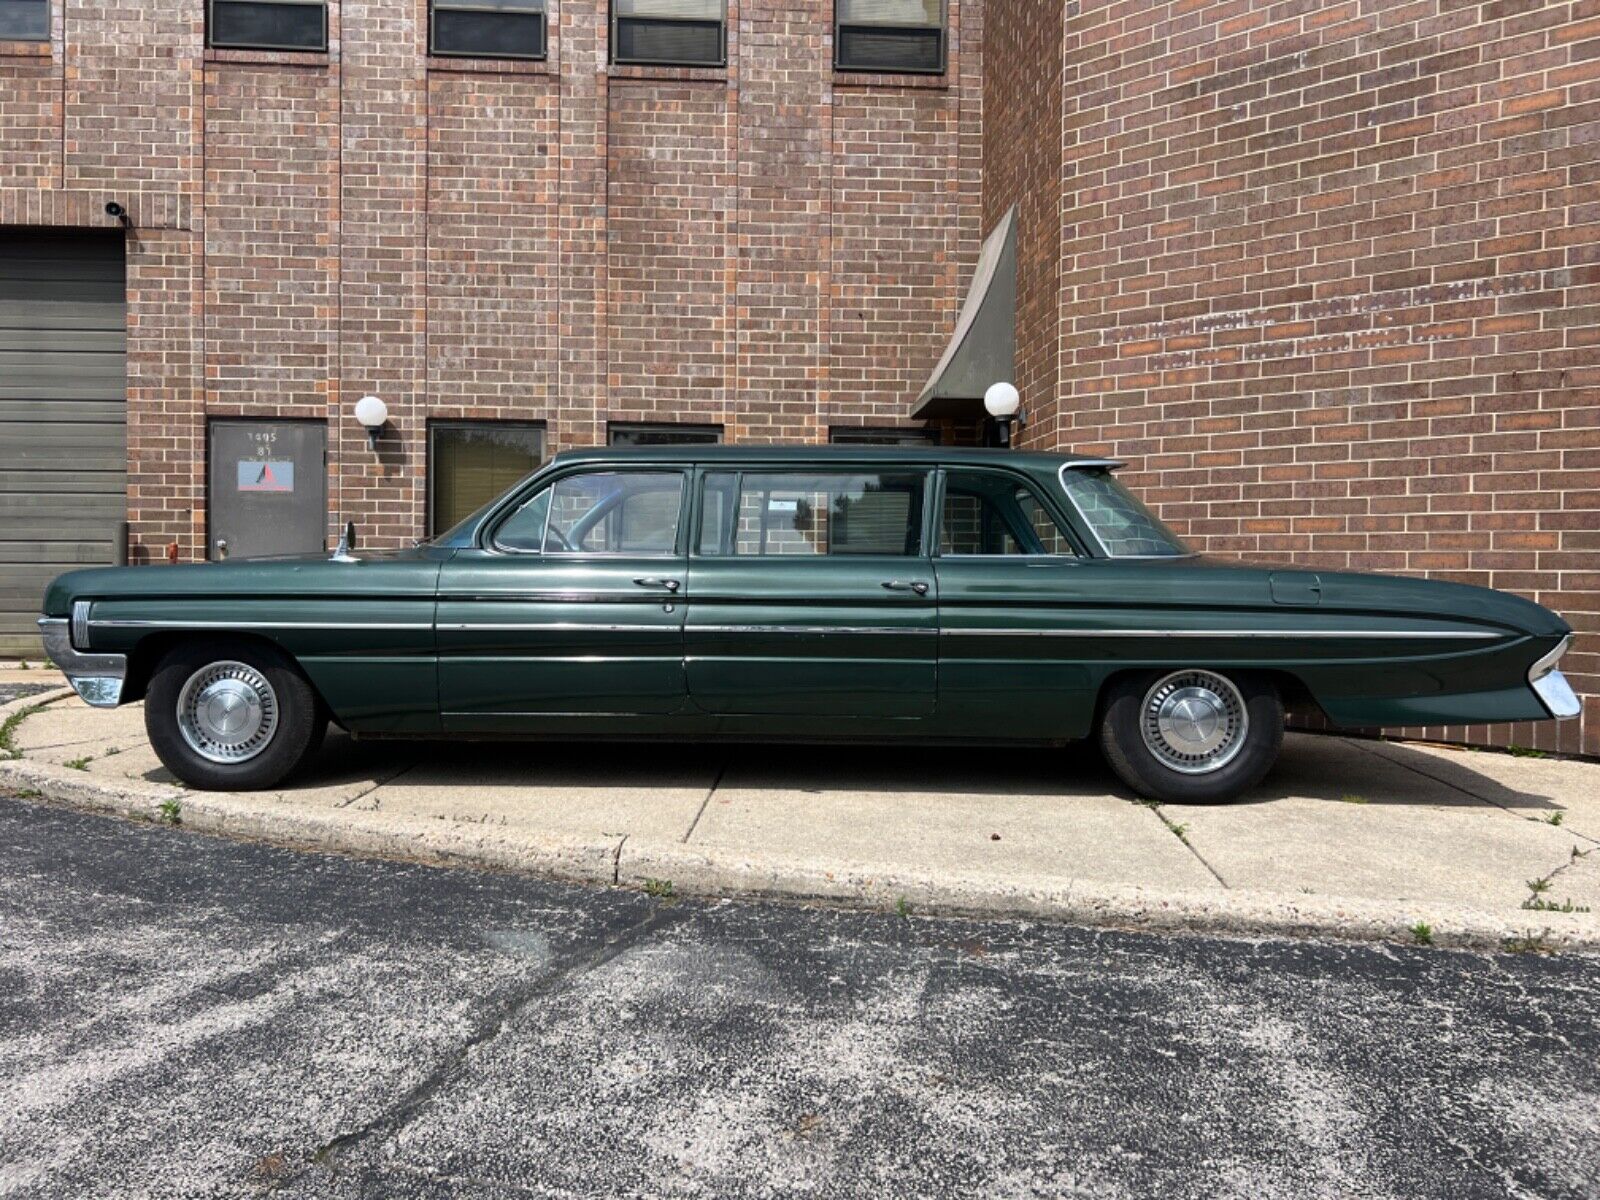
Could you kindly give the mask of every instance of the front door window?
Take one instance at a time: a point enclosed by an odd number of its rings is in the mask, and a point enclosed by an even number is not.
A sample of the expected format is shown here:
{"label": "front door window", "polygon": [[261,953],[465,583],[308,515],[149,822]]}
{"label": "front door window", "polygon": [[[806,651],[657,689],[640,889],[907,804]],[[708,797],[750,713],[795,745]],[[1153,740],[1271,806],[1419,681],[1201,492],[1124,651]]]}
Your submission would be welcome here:
{"label": "front door window", "polygon": [[940,555],[1012,556],[1017,555],[1073,555],[1075,551],[1068,537],[1031,487],[1009,474],[989,471],[951,471],[946,476],[944,504],[940,525]]}
{"label": "front door window", "polygon": [[670,555],[675,550],[682,503],[683,475],[678,472],[598,472],[569,476],[529,498],[501,524],[494,537],[495,546],[503,550],[551,554]]}

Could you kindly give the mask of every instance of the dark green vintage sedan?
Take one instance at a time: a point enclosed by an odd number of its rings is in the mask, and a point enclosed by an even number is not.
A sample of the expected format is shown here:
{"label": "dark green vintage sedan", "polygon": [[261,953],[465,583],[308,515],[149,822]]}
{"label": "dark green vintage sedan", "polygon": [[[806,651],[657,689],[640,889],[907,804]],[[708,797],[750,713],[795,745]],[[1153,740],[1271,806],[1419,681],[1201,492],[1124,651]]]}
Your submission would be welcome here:
{"label": "dark green vintage sedan", "polygon": [[1263,777],[1280,749],[1286,706],[1320,712],[1337,727],[1459,724],[1572,717],[1579,705],[1556,666],[1571,634],[1559,616],[1518,596],[1443,582],[1243,564],[1193,554],[1113,478],[1117,462],[1070,456],[948,449],[681,447],[567,452],[452,530],[409,551],[298,559],[76,571],[49,586],[41,624],[50,655],[91,705],[144,701],[149,739],[173,774],[199,788],[252,789],[276,784],[309,757],[331,719],[360,737],[713,738],[1057,743],[1096,736],[1113,768],[1139,794],[1168,801],[1233,798]]}

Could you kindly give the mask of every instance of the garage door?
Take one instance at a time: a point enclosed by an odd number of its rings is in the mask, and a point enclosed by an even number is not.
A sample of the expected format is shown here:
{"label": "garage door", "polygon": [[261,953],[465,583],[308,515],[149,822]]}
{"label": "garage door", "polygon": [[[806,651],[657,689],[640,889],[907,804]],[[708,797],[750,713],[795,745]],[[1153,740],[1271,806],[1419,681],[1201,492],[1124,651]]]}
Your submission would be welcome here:
{"label": "garage door", "polygon": [[82,565],[108,565],[118,560],[123,543],[126,475],[125,316],[124,248],[121,233],[0,228],[0,656],[37,655],[41,647],[35,624],[45,584],[58,573]]}

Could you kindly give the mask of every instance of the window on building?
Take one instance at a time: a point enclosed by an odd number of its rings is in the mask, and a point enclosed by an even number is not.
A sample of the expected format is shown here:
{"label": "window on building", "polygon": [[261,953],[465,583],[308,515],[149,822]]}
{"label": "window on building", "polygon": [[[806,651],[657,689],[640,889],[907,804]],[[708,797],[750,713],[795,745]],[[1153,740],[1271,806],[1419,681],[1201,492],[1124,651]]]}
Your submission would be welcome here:
{"label": "window on building", "polygon": [[939,73],[945,69],[945,29],[943,0],[835,0],[835,66],[838,70],[895,73]]}
{"label": "window on building", "polygon": [[768,556],[867,555],[913,556],[920,553],[925,473],[917,472],[715,472],[705,477],[698,545],[700,555]]}
{"label": "window on building", "polygon": [[48,41],[50,37],[50,21],[51,17],[50,0],[0,0],[0,41]]}
{"label": "window on building", "polygon": [[207,44],[215,48],[283,50],[320,52],[327,49],[327,0],[208,0]]}
{"label": "window on building", "polygon": [[831,427],[829,437],[830,443],[881,446],[920,446],[937,445],[940,441],[939,431],[935,428],[857,427]]}
{"label": "window on building", "polygon": [[725,0],[612,0],[611,19],[611,58],[616,64],[721,65],[725,62]]}
{"label": "window on building", "polygon": [[647,446],[685,444],[717,444],[723,440],[722,427],[713,425],[659,424],[636,424],[610,423],[608,427],[608,443],[613,446]]}
{"label": "window on building", "polygon": [[429,523],[431,532],[449,529],[536,469],[544,458],[544,430],[540,425],[491,422],[437,422],[429,426]]}
{"label": "window on building", "polygon": [[430,52],[436,55],[512,59],[543,59],[546,55],[546,0],[432,0],[430,7]]}
{"label": "window on building", "polygon": [[946,474],[943,511],[940,524],[940,553],[944,555],[1075,555],[1072,543],[1032,488],[1006,473],[983,471],[951,471]]}

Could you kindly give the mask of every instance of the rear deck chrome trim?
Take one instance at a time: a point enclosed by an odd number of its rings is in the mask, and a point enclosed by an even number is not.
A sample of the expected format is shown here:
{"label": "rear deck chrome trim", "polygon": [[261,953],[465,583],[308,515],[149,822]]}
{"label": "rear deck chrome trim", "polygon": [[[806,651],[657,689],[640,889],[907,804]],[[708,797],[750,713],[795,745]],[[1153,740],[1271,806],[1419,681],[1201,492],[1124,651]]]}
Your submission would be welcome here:
{"label": "rear deck chrome trim", "polygon": [[949,636],[1105,638],[1179,638],[1310,639],[1368,638],[1383,639],[1448,639],[1471,640],[1496,639],[1507,635],[1488,631],[1371,630],[1320,630],[1160,629],[1135,628],[1072,629],[995,628],[943,628],[939,632]]}

